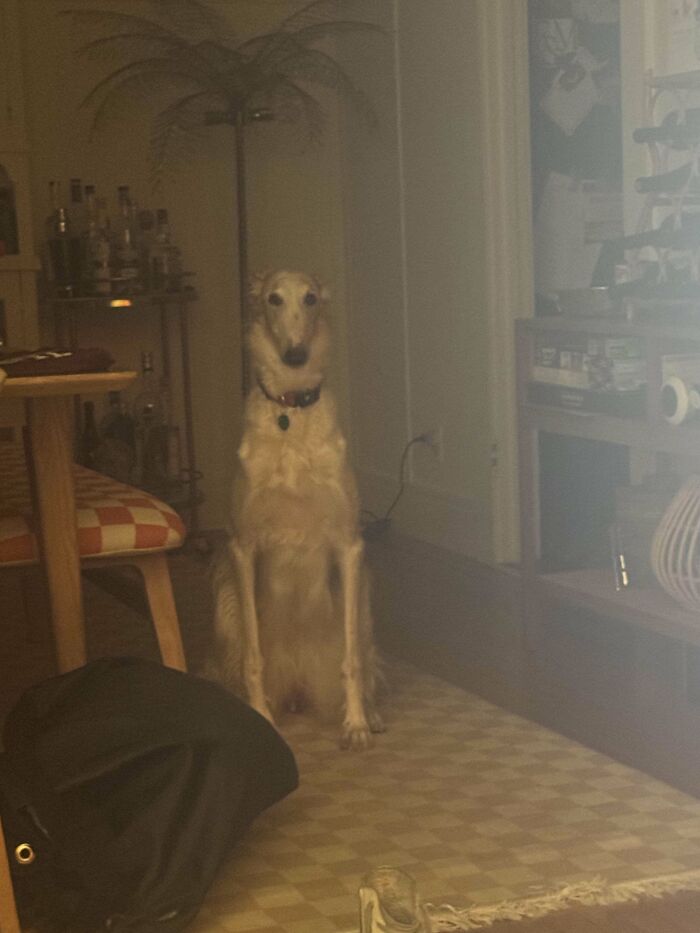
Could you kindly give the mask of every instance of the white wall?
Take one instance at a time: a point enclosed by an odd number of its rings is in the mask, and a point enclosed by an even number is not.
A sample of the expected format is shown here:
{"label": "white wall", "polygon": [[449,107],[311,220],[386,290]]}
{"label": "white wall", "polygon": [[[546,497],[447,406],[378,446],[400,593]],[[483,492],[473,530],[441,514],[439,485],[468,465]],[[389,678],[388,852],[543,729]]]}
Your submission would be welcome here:
{"label": "white wall", "polygon": [[444,458],[439,463],[426,448],[415,449],[408,489],[394,517],[401,528],[427,540],[488,560],[491,556],[490,423],[488,384],[489,343],[485,304],[484,205],[481,142],[482,124],[478,46],[478,10],[476,2],[404,0],[396,3],[396,72],[365,62],[361,75],[370,93],[381,102],[381,135],[369,141],[349,138],[348,244],[350,353],[353,424],[361,483],[368,506],[380,513],[396,491],[399,462],[405,442],[422,431],[443,429]]}

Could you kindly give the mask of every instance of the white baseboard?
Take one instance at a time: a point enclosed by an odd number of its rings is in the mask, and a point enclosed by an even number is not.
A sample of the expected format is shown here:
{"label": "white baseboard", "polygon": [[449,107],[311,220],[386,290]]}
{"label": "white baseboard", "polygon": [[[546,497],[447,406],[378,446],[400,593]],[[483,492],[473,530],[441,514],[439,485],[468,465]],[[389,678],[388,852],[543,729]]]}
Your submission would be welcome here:
{"label": "white baseboard", "polygon": [[[467,497],[459,497],[420,485],[407,483],[402,497],[391,515],[392,524],[403,533],[442,548],[454,551],[486,563],[493,563],[491,518],[490,511],[485,504]],[[397,492],[397,478],[374,473],[358,473],[358,481],[362,506],[378,516],[383,516]]]}

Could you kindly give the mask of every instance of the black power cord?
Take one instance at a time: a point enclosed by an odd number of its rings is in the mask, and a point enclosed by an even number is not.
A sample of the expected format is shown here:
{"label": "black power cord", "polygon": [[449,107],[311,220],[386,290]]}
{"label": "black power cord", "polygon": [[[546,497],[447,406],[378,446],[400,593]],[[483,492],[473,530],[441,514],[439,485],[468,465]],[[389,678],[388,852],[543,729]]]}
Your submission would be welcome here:
{"label": "black power cord", "polygon": [[431,439],[431,435],[425,433],[412,438],[405,446],[401,456],[398,479],[399,488],[393,500],[385,512],[383,516],[378,516],[370,510],[362,509],[361,516],[362,535],[367,540],[374,540],[386,532],[390,526],[390,517],[400,500],[405,490],[405,467],[410,448],[414,445],[420,443],[433,447],[434,443]]}

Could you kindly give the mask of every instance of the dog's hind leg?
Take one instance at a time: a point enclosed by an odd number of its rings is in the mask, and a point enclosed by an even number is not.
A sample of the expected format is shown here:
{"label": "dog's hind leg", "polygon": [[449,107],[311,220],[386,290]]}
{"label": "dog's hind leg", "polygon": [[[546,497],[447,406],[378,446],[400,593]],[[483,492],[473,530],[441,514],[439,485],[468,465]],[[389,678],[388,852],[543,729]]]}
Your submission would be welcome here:
{"label": "dog's hind leg", "polygon": [[214,621],[215,643],[199,673],[204,677],[219,683],[243,699],[246,696],[242,673],[243,657],[243,631],[236,569],[233,565],[228,550],[221,549],[215,556],[211,566],[211,580],[214,599]]}
{"label": "dog's hind leg", "polygon": [[338,554],[344,617],[345,652],[342,668],[345,697],[345,714],[341,739],[341,748],[361,749],[366,748],[371,744],[372,738],[364,707],[364,678],[360,631],[359,608],[360,585],[363,554],[362,542],[358,540],[339,550]]}
{"label": "dog's hind leg", "polygon": [[243,547],[237,540],[232,539],[229,545],[231,555],[238,572],[241,605],[245,637],[245,645],[243,666],[244,680],[250,705],[271,722],[275,722],[264,691],[263,674],[264,664],[260,647],[259,626],[255,598],[255,553],[253,547]]}

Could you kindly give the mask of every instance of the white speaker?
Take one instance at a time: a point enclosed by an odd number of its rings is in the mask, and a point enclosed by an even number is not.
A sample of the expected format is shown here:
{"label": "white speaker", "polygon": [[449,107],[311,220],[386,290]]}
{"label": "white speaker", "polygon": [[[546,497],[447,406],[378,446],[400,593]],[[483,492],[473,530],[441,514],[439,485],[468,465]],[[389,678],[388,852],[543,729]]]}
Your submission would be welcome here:
{"label": "white speaker", "polygon": [[695,416],[700,408],[700,387],[696,385],[687,383],[677,375],[665,380],[661,388],[661,410],[666,420],[675,425],[679,425]]}

